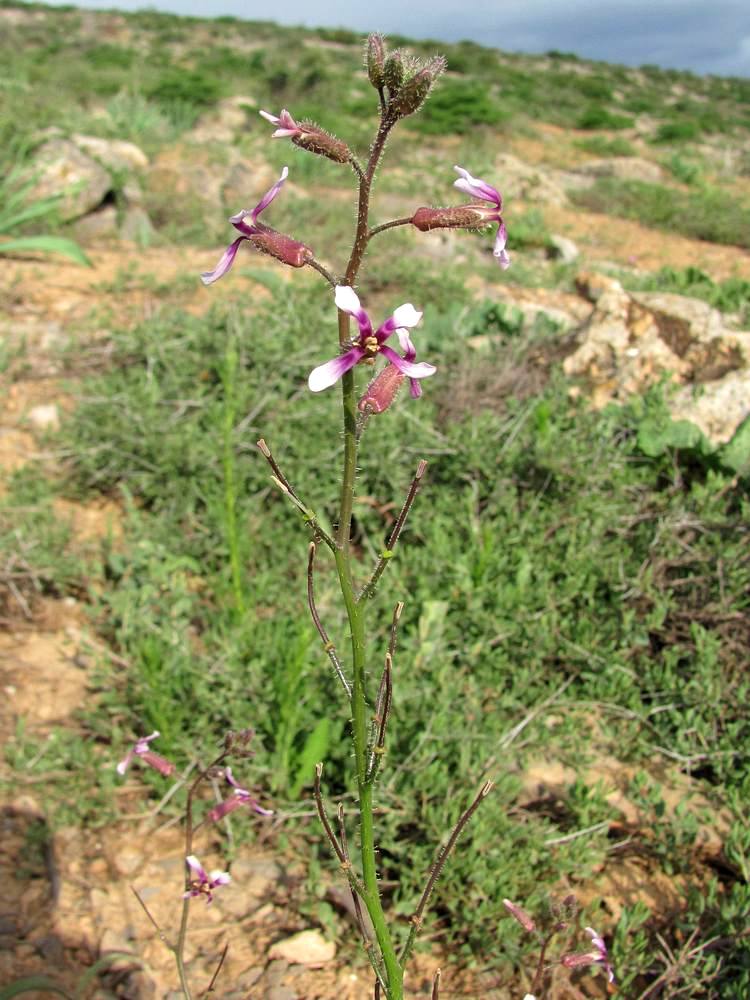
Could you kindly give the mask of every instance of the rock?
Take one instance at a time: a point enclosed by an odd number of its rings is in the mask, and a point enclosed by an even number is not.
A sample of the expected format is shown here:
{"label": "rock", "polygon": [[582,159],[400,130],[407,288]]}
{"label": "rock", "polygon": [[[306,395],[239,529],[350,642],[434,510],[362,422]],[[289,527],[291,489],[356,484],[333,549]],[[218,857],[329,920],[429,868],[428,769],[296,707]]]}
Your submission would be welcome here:
{"label": "rock", "polygon": [[564,236],[554,234],[549,237],[549,243],[548,256],[560,260],[564,263],[573,263],[580,255],[580,251],[574,241]]}
{"label": "rock", "polygon": [[138,205],[133,205],[125,211],[120,228],[120,235],[122,239],[136,244],[141,247],[148,246],[152,241],[154,234],[154,228],[148,215],[144,208]]}
{"label": "rock", "polygon": [[71,138],[72,142],[81,150],[97,161],[110,171],[125,173],[144,170],[148,167],[149,161],[145,153],[136,145],[128,141],[118,140],[110,140],[97,137],[78,134],[74,134]]}
{"label": "rock", "polygon": [[112,239],[117,236],[118,228],[118,221],[117,210],[114,204],[106,204],[75,221],[73,232],[76,239],[82,242],[94,242],[98,240]]}
{"label": "rock", "polygon": [[54,196],[60,196],[56,209],[63,221],[71,221],[84,215],[99,206],[112,186],[110,175],[100,164],[80,150],[72,141],[62,138],[53,138],[43,143],[37,150],[29,172],[34,181],[29,201]]}
{"label": "rock", "polygon": [[250,117],[256,115],[257,102],[251,97],[239,95],[219,101],[215,107],[201,116],[193,130],[189,133],[187,138],[194,142],[209,142],[228,143],[233,141],[239,132],[247,129]]}
{"label": "rock", "polygon": [[119,956],[123,953],[132,953],[132,947],[129,941],[121,934],[111,928],[106,928],[102,935],[99,946],[100,959],[105,959],[111,954],[118,954],[116,958],[112,958],[107,964],[106,968],[110,971],[123,971],[131,967],[137,958],[134,953],[132,958]]}
{"label": "rock", "polygon": [[125,877],[131,877],[143,867],[144,861],[144,856],[142,850],[128,846],[122,846],[116,853],[113,858],[113,863],[117,873]]}
{"label": "rock", "polygon": [[713,382],[696,387],[691,385],[681,388],[670,401],[670,412],[674,420],[688,420],[697,425],[709,440],[715,443],[727,443],[739,426],[750,414],[750,367],[737,372],[732,372]]}
{"label": "rock", "polygon": [[577,173],[593,180],[600,177],[612,177],[623,180],[637,180],[656,183],[663,180],[663,173],[659,165],[639,157],[609,157],[586,162],[577,168]]}
{"label": "rock", "polygon": [[668,376],[676,385],[683,385],[670,406],[673,418],[694,421],[713,443],[726,443],[750,412],[750,332],[726,330],[719,312],[702,301],[679,295],[655,292],[627,293],[617,281],[603,276],[583,273],[576,278],[577,289],[595,305],[579,332],[575,348],[563,361],[565,374],[584,376],[589,383],[588,390],[593,405],[599,407],[614,399],[624,400]]}
{"label": "rock", "polygon": [[495,161],[493,175],[500,179],[500,188],[505,199],[532,201],[536,204],[544,204],[560,206],[567,204],[568,199],[563,188],[557,181],[553,173],[540,167],[527,164],[511,154],[506,153],[499,156]]}
{"label": "rock", "polygon": [[42,404],[34,407],[27,413],[27,419],[32,426],[39,430],[55,430],[59,429],[60,421],[58,408],[56,404]]}
{"label": "rock", "polygon": [[320,966],[334,959],[336,951],[335,944],[326,940],[318,930],[309,929],[293,935],[274,944],[269,951],[269,958],[282,959],[292,964],[312,966]]}

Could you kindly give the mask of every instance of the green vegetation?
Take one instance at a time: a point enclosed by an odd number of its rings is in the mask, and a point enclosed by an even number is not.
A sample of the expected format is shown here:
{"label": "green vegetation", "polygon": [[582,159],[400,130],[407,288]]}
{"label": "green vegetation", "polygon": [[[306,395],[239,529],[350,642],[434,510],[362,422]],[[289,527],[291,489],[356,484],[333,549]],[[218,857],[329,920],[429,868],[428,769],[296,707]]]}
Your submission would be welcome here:
{"label": "green vegetation", "polygon": [[[657,394],[642,405],[595,414],[572,404],[558,378],[526,395],[504,378],[505,369],[555,342],[554,324],[526,331],[520,318],[495,307],[453,307],[425,322],[420,345],[448,377],[432,386],[417,407],[404,397],[411,431],[406,439],[390,414],[373,421],[358,492],[378,500],[402,493],[418,455],[431,456],[430,482],[392,573],[396,590],[409,595],[397,663],[400,690],[389,757],[380,788],[382,870],[408,868],[404,890],[390,904],[403,913],[446,827],[482,773],[499,776],[497,792],[472,827],[442,883],[436,929],[461,955],[482,954],[497,934],[501,895],[540,905],[550,885],[589,879],[608,852],[605,832],[565,841],[565,835],[614,816],[605,799],[574,781],[554,804],[515,805],[525,762],[559,760],[580,773],[615,746],[619,758],[649,771],[643,787],[657,801],[652,767],[655,752],[699,762],[703,788],[711,800],[732,808],[746,795],[750,774],[737,749],[748,737],[745,705],[750,694],[737,630],[748,614],[747,501],[739,482],[694,451],[667,443],[652,459],[644,456],[642,428],[663,412]],[[162,730],[161,750],[181,758],[228,727],[258,729],[255,778],[282,802],[309,786],[312,763],[327,745],[327,782],[335,794],[345,772],[344,714],[333,710],[330,733],[318,726],[321,714],[337,704],[335,681],[303,617],[306,530],[282,496],[268,487],[267,469],[252,444],[262,432],[302,494],[313,502],[335,494],[336,471],[326,460],[325,427],[337,400],[298,394],[308,370],[318,359],[305,332],[331,325],[317,288],[297,289],[269,308],[241,320],[232,306],[217,306],[205,319],[165,310],[134,330],[117,332],[109,369],[88,383],[61,444],[72,457],[61,489],[78,497],[118,496],[127,511],[125,542],[102,551],[104,587],[88,588],[82,571],[66,586],[87,587],[94,620],[127,671],[100,663],[98,706],[85,712],[85,727],[101,741],[96,753],[74,741],[59,741],[48,764],[71,774],[48,792],[93,822],[105,820],[69,783],[90,780],[102,795],[100,760],[114,757],[129,731]],[[617,936],[618,969],[625,981],[634,982],[653,959],[657,932],[673,943],[696,925],[703,936],[733,934],[749,901],[743,879],[706,883],[691,852],[697,832],[695,814],[687,809],[644,845],[656,867],[684,874],[684,908],[677,922],[653,916],[636,932]],[[750,955],[738,941],[725,949],[715,996],[726,996],[750,975]],[[368,564],[386,528],[376,504],[355,511],[363,562]],[[227,463],[218,446],[230,416],[234,459],[231,509],[227,505]],[[502,952],[519,961],[526,944],[504,923]],[[239,525],[241,572],[235,573],[228,509]],[[327,608],[333,582],[321,568],[318,603]],[[22,741],[13,748],[14,764],[33,757],[36,748]],[[532,711],[522,742],[507,736]],[[745,825],[739,804],[732,836],[740,843]],[[327,610],[327,628],[334,634],[343,623]],[[319,841],[318,828],[310,824],[305,835]],[[246,614],[238,618],[238,587]]]}
{"label": "green vegetation", "polygon": [[687,192],[663,185],[633,180],[620,180],[612,178],[598,178],[593,187],[570,193],[574,202],[592,211],[605,212],[637,220],[648,226],[667,230],[711,242],[750,247],[750,203],[741,201],[733,194],[717,187],[707,185]]}
{"label": "green vegetation", "polygon": [[680,269],[666,267],[653,274],[635,276],[623,273],[620,277],[624,286],[632,290],[672,292],[704,300],[724,313],[735,315],[742,326],[750,325],[750,280],[736,277],[717,282],[699,268],[691,267]]}

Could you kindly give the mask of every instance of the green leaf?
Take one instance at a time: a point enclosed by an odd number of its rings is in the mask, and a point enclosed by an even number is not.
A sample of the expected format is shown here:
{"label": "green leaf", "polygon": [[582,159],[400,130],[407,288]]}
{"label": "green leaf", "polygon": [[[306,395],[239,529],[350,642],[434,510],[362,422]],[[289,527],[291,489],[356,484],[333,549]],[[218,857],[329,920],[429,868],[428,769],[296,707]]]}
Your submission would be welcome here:
{"label": "green leaf", "polygon": [[92,263],[81,248],[74,241],[61,237],[44,235],[24,237],[8,241],[0,242],[0,254],[22,253],[32,251],[55,253],[65,256],[82,265],[91,267]]}
{"label": "green leaf", "polygon": [[735,473],[750,474],[750,417],[748,417],[738,427],[730,441],[719,449],[719,458],[722,465]]}
{"label": "green leaf", "polygon": [[24,993],[34,992],[51,993],[64,997],[68,1000],[73,1000],[69,994],[51,980],[44,976],[33,976],[27,978],[18,980],[11,984],[0,992],[0,1000],[9,1000]]}
{"label": "green leaf", "polygon": [[144,964],[142,960],[137,956],[131,953],[125,952],[108,952],[88,969],[81,977],[78,981],[75,996],[75,1000],[80,1000],[84,995],[89,984],[104,970],[110,967],[116,962],[125,960],[132,964],[142,968]]}
{"label": "green leaf", "polygon": [[694,451],[705,456],[716,450],[695,424],[685,420],[673,421],[667,415],[656,417],[646,417],[638,428],[637,438],[638,446],[644,454],[650,457],[658,457],[670,449]]}
{"label": "green leaf", "polygon": [[330,722],[328,718],[322,717],[308,737],[300,754],[295,778],[289,792],[290,798],[295,799],[299,796],[304,785],[312,781],[315,766],[326,756],[330,741]]}

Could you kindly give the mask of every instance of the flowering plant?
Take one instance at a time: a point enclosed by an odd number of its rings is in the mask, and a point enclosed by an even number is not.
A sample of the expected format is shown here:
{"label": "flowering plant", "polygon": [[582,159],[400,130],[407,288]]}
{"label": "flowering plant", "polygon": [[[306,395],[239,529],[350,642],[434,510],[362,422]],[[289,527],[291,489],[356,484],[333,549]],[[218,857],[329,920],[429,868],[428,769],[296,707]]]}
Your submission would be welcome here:
{"label": "flowering plant", "polygon": [[[358,929],[373,970],[375,999],[404,1000],[404,973],[431,896],[447,860],[467,823],[491,790],[492,782],[482,784],[437,852],[404,935],[384,907],[378,875],[375,842],[374,790],[384,761],[393,691],[393,667],[403,602],[395,605],[378,685],[372,686],[367,637],[369,603],[392,557],[423,480],[428,463],[419,462],[400,513],[370,574],[360,583],[351,537],[356,470],[364,431],[370,420],[385,413],[392,405],[403,382],[408,379],[411,400],[421,397],[424,382],[436,374],[435,366],[417,358],[416,329],[424,316],[410,301],[399,306],[376,328],[356,291],[365,253],[375,238],[396,226],[411,226],[423,233],[442,228],[478,229],[498,223],[493,254],[503,270],[509,263],[499,190],[459,166],[456,187],[473,200],[445,208],[420,207],[409,216],[373,226],[370,221],[371,195],[388,137],[398,122],[419,110],[446,65],[442,58],[408,63],[398,51],[389,54],[380,35],[370,35],[367,44],[367,75],[377,94],[379,121],[365,162],[348,145],[313,122],[297,120],[289,110],[259,113],[276,128],[270,138],[288,141],[309,154],[322,156],[353,171],[356,182],[356,224],[348,259],[339,271],[320,261],[310,245],[272,228],[260,218],[278,197],[290,173],[287,167],[254,208],[241,210],[228,220],[239,235],[229,244],[214,269],[200,275],[205,286],[227,277],[240,252],[249,249],[270,255],[287,266],[313,268],[326,283],[337,317],[337,354],[317,365],[308,376],[308,387],[315,394],[341,384],[343,435],[341,489],[335,526],[329,533],[294,487],[264,439],[257,445],[270,467],[273,482],[303,516],[311,534],[308,556],[307,595],[310,615],[343,692],[343,709],[351,727],[358,835],[356,856],[348,848],[343,807],[339,805],[337,830],[329,820],[321,786],[322,763],[315,768],[314,795],[320,821],[351,890]],[[193,797],[204,777],[225,777],[233,792],[207,812],[206,818],[216,823],[243,805],[260,816],[269,814],[248,789],[241,786],[225,762],[233,754],[243,756],[249,736],[230,739],[221,754],[190,786],[186,819],[184,908],[179,937],[173,947],[185,996],[191,996],[182,958],[189,903],[199,896],[211,901],[214,890],[229,883],[229,875],[220,871],[207,872],[193,854]],[[348,653],[341,652],[326,630],[315,603],[315,561],[319,547],[327,548],[335,568],[348,626]],[[156,734],[139,741],[121,766],[122,771],[135,755],[166,775],[168,762],[161,763],[147,744]],[[382,360],[386,364],[358,390],[357,376],[362,367],[370,369]],[[440,973],[433,983],[433,1000],[439,997]]]}

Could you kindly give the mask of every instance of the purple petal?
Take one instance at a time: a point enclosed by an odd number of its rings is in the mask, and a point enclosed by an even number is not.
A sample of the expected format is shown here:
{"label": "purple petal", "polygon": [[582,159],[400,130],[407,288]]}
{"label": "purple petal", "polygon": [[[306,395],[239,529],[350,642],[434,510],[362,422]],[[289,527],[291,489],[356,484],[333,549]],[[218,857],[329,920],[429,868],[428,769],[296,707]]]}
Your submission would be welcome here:
{"label": "purple petal", "polygon": [[493,187],[483,180],[472,176],[469,172],[458,166],[453,168],[461,175],[459,180],[454,182],[454,186],[473,197],[489,201],[497,205],[499,210],[502,205],[502,201],[500,193]]}
{"label": "purple petal", "polygon": [[272,115],[260,109],[260,115],[273,124],[281,126],[275,130],[272,136],[273,138],[282,137],[291,137],[299,134],[300,130],[290,113],[286,109],[282,109],[279,116]]}
{"label": "purple petal", "polygon": [[243,804],[235,795],[231,797],[219,803],[207,812],[207,816],[210,821],[217,822]]}
{"label": "purple petal", "polygon": [[239,247],[242,242],[246,240],[246,236],[240,236],[225,251],[215,269],[210,272],[205,272],[201,274],[201,279],[204,285],[209,285],[225,275],[233,264]]}
{"label": "purple petal", "polygon": [[197,878],[201,883],[208,882],[208,875],[198,860],[196,856],[192,855],[186,857],[186,862]]}
{"label": "purple petal", "polygon": [[[254,217],[254,210],[244,209],[229,218],[229,222],[242,234],[247,237],[254,235],[259,231],[260,224],[257,225],[252,221]],[[249,217],[251,220],[251,224],[247,224],[244,220]]]}
{"label": "purple petal", "polygon": [[423,313],[416,310],[411,303],[406,303],[397,308],[394,312],[378,329],[375,334],[379,343],[384,342],[397,328],[402,327],[411,328],[416,326],[421,320]]}
{"label": "purple petal", "polygon": [[356,365],[366,353],[362,347],[354,347],[346,353],[314,369],[308,379],[308,385],[311,391],[319,392],[333,385],[346,372]]}
{"label": "purple petal", "polygon": [[253,224],[260,214],[275,198],[286,180],[288,176],[288,167],[284,166],[280,178],[269,190],[263,197],[251,214]]}
{"label": "purple petal", "polygon": [[494,245],[493,254],[497,259],[502,269],[507,269],[510,265],[510,258],[505,248],[507,241],[507,230],[502,220],[499,226]]}
{"label": "purple petal", "polygon": [[389,347],[385,346],[381,348],[381,353],[386,357],[403,373],[411,378],[419,379],[428,377],[432,375],[436,372],[436,367],[426,362],[414,363],[402,358],[393,350]]}
{"label": "purple petal", "polygon": [[368,315],[361,306],[359,298],[350,286],[336,286],[335,293],[335,301],[337,308],[353,316],[356,320],[363,335],[368,336],[372,334],[372,325]]}
{"label": "purple petal", "polygon": [[135,751],[131,749],[121,761],[117,765],[116,770],[121,776],[125,774],[135,754]]}
{"label": "purple petal", "polygon": [[411,362],[415,360],[416,356],[416,350],[407,330],[399,327],[395,332],[396,332],[401,348],[404,353],[405,360]]}
{"label": "purple petal", "polygon": [[422,389],[420,384],[418,380],[412,378],[410,381],[410,393],[413,399],[419,398],[422,394]]}

